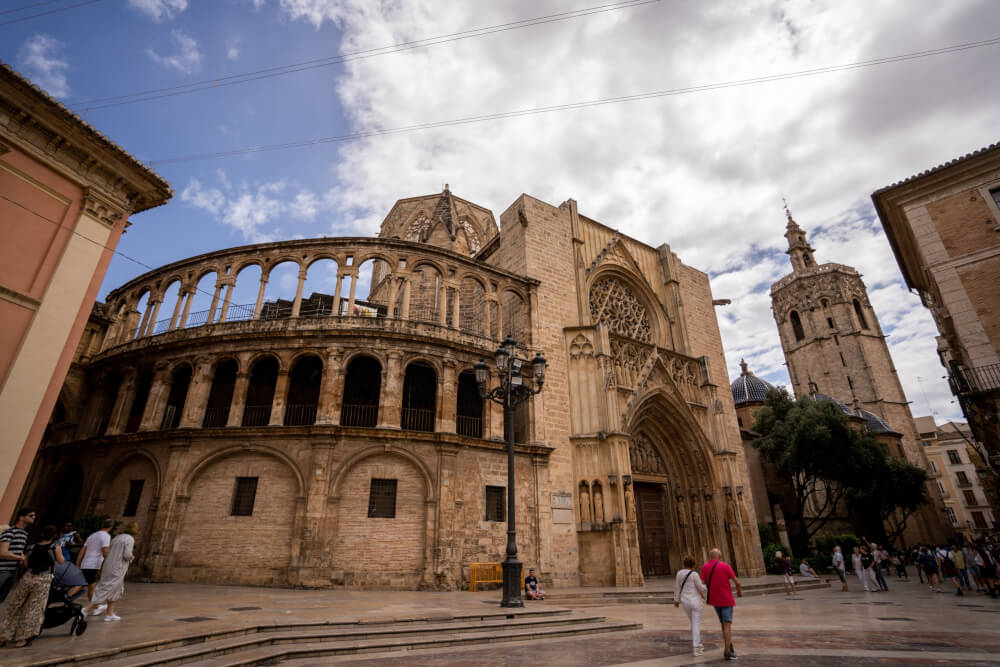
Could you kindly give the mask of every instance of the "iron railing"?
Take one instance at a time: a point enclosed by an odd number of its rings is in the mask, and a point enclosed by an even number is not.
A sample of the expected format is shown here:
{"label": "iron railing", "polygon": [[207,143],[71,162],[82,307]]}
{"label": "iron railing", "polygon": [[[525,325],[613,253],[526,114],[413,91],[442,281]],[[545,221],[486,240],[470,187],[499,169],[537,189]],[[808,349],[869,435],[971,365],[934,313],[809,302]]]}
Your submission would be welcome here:
{"label": "iron railing", "polygon": [[313,404],[303,405],[296,405],[290,404],[286,406],[284,418],[284,425],[295,426],[313,425],[316,421],[317,409],[317,405]]}
{"label": "iron railing", "polygon": [[203,427],[208,428],[217,428],[226,426],[228,419],[230,409],[227,405],[226,407],[207,408],[205,412],[203,423]]}
{"label": "iron railing", "polygon": [[242,422],[242,426],[248,427],[267,426],[270,420],[271,407],[270,403],[265,405],[249,405],[245,406]]}
{"label": "iron railing", "polygon": [[405,430],[410,430],[434,432],[434,411],[427,409],[408,408],[404,407],[402,413],[401,427]]}
{"label": "iron railing", "polygon": [[175,406],[171,405],[167,405],[165,411],[161,424],[161,429],[163,430],[176,429],[179,425],[181,415],[181,411]]}
{"label": "iron railing", "polygon": [[378,404],[357,404],[343,403],[341,411],[341,425],[345,426],[366,427],[375,427],[377,424],[378,410]]}
{"label": "iron railing", "polygon": [[482,427],[482,418],[473,416],[457,415],[456,420],[456,430],[459,435],[476,438],[481,438],[483,430]]}
{"label": "iron railing", "polygon": [[958,366],[957,375],[954,379],[959,394],[977,394],[1000,390],[1000,363],[970,368]]}

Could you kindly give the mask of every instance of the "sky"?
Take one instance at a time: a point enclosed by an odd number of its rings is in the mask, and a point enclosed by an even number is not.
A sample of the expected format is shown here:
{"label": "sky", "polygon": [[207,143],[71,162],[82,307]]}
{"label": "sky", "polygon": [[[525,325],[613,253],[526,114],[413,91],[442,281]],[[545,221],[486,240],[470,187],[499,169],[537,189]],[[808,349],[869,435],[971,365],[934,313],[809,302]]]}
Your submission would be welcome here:
{"label": "sky", "polygon": [[[1000,37],[1000,3],[990,0],[749,0],[738,3],[706,0],[530,0],[90,0],[6,0],[0,6],[0,57],[171,182],[175,195],[168,205],[134,216],[107,273],[100,297],[150,268],[197,254],[248,243],[305,237],[373,235],[396,199],[438,192],[448,183],[455,194],[499,213],[523,192],[554,204],[576,198],[581,213],[651,245],[668,244],[685,263],[710,274],[714,298],[733,301],[718,310],[730,377],[738,376],[740,358],[772,384],[789,384],[769,299],[769,285],[792,270],[785,253],[783,196],[799,224],[808,231],[818,261],[848,264],[862,272],[915,417],[932,413],[939,422],[961,418],[936,355],[936,328],[917,296],[907,291],[870,201],[872,191],[997,141],[999,43],[860,68],[848,65]],[[386,134],[387,129],[657,92],[674,94]],[[288,269],[268,282],[268,298],[295,296],[294,272]],[[243,149],[358,134],[367,136],[283,150],[246,153]],[[233,85],[231,77],[312,61],[314,65]],[[240,280],[233,302],[253,303],[257,285]],[[305,291],[329,289],[330,276],[311,274]],[[781,76],[831,66],[835,70],[807,76]],[[135,104],[130,94],[160,90]],[[206,307],[210,294],[199,294],[193,308]]]}

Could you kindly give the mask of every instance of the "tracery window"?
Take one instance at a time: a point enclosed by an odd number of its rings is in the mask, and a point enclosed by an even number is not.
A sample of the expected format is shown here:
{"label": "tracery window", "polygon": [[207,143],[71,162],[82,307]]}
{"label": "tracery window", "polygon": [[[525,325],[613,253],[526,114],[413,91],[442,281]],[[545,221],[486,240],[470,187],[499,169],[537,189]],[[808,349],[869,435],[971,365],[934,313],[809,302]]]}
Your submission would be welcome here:
{"label": "tracery window", "polygon": [[431,222],[426,216],[422,215],[416,220],[412,222],[404,237],[405,240],[412,241],[425,241],[431,226]]}
{"label": "tracery window", "polygon": [[590,308],[592,317],[606,325],[612,333],[642,342],[648,343],[652,340],[650,321],[646,308],[628,286],[611,277],[598,280],[591,289],[590,298]]}

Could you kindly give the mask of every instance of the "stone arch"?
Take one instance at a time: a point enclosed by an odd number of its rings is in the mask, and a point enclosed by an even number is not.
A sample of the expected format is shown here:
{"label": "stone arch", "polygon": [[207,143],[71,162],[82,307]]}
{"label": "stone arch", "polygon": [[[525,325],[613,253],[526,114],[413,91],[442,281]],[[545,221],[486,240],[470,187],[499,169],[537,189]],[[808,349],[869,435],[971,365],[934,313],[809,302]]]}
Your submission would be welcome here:
{"label": "stone arch", "polygon": [[[171,578],[176,581],[273,585],[293,583],[295,560],[298,549],[297,530],[304,501],[305,487],[303,475],[295,461],[281,451],[265,445],[248,444],[230,447],[204,455],[184,476],[177,500],[177,531],[170,561]],[[250,514],[234,513],[234,498],[239,478],[257,479]],[[237,543],[240,549],[229,558],[220,558],[220,554],[230,554]]]}
{"label": "stone arch", "polygon": [[405,449],[377,445],[373,445],[357,452],[343,462],[331,480],[328,495],[332,498],[338,498],[342,495],[341,490],[343,479],[347,472],[355,465],[370,457],[386,454],[402,458],[417,467],[421,474],[424,492],[429,501],[436,501],[437,496],[432,474],[430,468],[420,457]]}
{"label": "stone arch", "polygon": [[529,345],[531,333],[528,300],[519,290],[509,286],[504,286],[500,291],[499,299],[502,310],[502,323],[503,327],[502,336],[511,336],[521,345]]}
{"label": "stone arch", "polygon": [[[665,326],[662,321],[664,312],[661,304],[644,279],[615,265],[608,265],[593,275],[588,282],[587,289],[589,308],[592,324],[603,323],[612,334],[655,345],[662,344]],[[608,319],[615,314],[616,320]]]}
{"label": "stone arch", "polygon": [[[140,448],[126,453],[121,456],[111,465],[107,467],[98,487],[98,497],[103,498],[105,505],[105,512],[116,518],[121,518],[121,508],[116,508],[115,503],[116,495],[111,487],[113,482],[128,465],[138,459],[149,465],[153,472],[152,484],[143,488],[142,499],[145,505],[160,493],[162,477],[162,471],[159,463],[154,455],[150,451]],[[125,499],[123,494],[117,493],[122,496],[122,506]],[[145,527],[141,521],[140,527]]]}
{"label": "stone arch", "polygon": [[345,372],[352,361],[359,357],[363,356],[372,358],[379,363],[382,369],[386,368],[387,360],[383,352],[373,349],[355,349],[349,351],[344,354],[341,360],[341,369]]}

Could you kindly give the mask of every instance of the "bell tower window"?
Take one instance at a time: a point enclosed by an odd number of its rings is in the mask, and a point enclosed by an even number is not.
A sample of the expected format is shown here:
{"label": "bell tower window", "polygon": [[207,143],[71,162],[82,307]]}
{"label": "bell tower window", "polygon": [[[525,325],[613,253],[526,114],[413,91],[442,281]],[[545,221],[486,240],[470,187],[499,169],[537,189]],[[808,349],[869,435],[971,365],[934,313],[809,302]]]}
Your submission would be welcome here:
{"label": "bell tower window", "polygon": [[802,341],[805,337],[803,328],[799,314],[793,310],[790,314],[790,319],[796,342]]}
{"label": "bell tower window", "polygon": [[853,302],[854,309],[861,329],[868,329],[868,325],[864,314],[863,309],[860,303],[857,299],[854,299]]}

